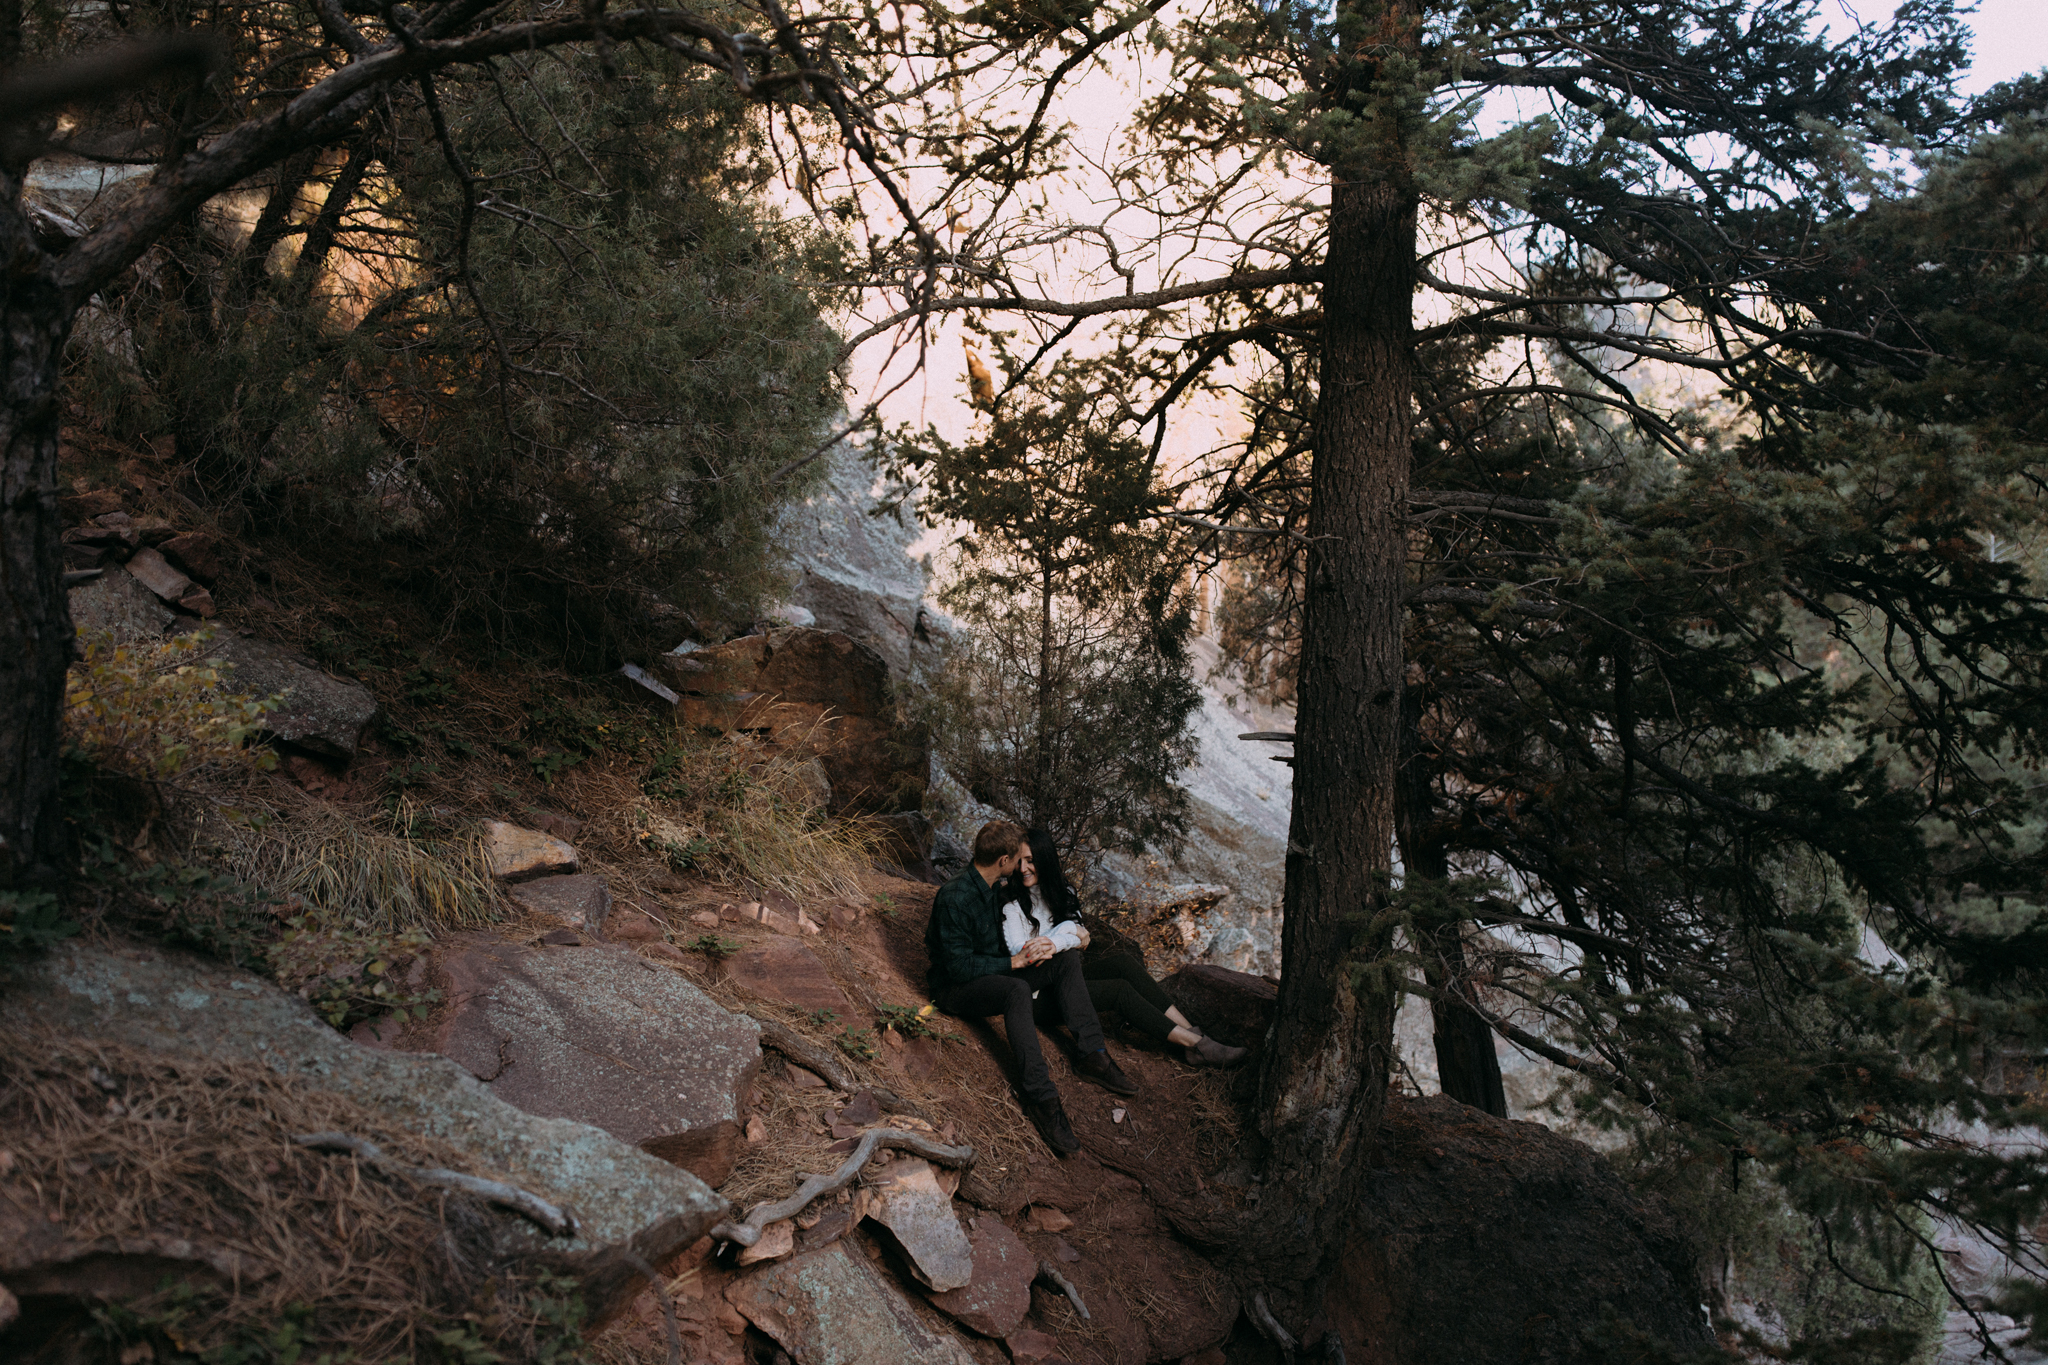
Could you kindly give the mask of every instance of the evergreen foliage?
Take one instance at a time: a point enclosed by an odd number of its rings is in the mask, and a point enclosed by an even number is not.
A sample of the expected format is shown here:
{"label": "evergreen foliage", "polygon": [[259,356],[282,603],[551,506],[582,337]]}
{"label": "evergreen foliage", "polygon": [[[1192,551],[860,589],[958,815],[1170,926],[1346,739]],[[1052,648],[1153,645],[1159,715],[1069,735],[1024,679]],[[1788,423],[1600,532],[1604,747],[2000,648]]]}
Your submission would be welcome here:
{"label": "evergreen foliage", "polygon": [[[1405,900],[1379,900],[1398,824],[1405,865],[1499,872],[1513,896],[1468,898],[1448,922],[1507,924],[1533,950],[1485,983],[1452,960],[1426,975],[1506,1035],[1588,1078],[1589,1108],[1713,1160],[1768,1170],[1798,1216],[1880,1255],[1917,1244],[1930,1210],[2012,1238],[2044,1211],[2031,1167],[1959,1136],[1971,1122],[2007,1132],[2042,1120],[2028,1075],[2040,1051],[2035,924],[2043,903],[2038,769],[2047,617],[2028,560],[2040,489],[2034,86],[2011,88],[1970,115],[1950,93],[1967,54],[1956,4],[1911,0],[1888,19],[1825,35],[1806,0],[1346,0],[1330,7],[1217,0],[1194,11],[972,12],[1002,42],[1041,41],[1060,53],[1032,118],[963,149],[947,220],[974,225],[949,257],[912,232],[901,238],[905,309],[1045,319],[1005,365],[1009,390],[1062,391],[1060,357],[1086,345],[1137,462],[1193,399],[1238,405],[1247,427],[1181,504],[1207,530],[1194,549],[1245,567],[1228,643],[1300,702],[1283,989],[1260,1080],[1268,1191],[1299,1187],[1288,1238],[1238,1242],[1273,1295],[1312,1281],[1341,1232],[1323,1214],[1362,1163],[1392,1034],[1385,978]],[[1043,140],[1052,82],[1135,29],[1171,68],[1133,115],[1100,219],[1074,223],[1015,193]],[[1100,239],[1111,289],[1084,300],[1040,298],[1026,246]],[[1921,194],[1887,167],[1903,154],[1923,158]]]}
{"label": "evergreen foliage", "polygon": [[1189,823],[1188,796],[1175,779],[1197,756],[1188,720],[1201,703],[1187,647],[1193,618],[1176,570],[1171,541],[1153,519],[1171,505],[1140,445],[1118,433],[1118,400],[1098,387],[1087,364],[1062,366],[1058,390],[995,403],[985,432],[963,448],[928,434],[896,443],[900,465],[926,482],[926,513],[968,525],[954,576],[940,599],[968,628],[934,687],[930,712],[944,753],[975,798],[1049,831],[1062,848],[1094,847],[1138,853],[1177,846]]}
{"label": "evergreen foliage", "polygon": [[822,472],[810,456],[837,406],[837,340],[819,313],[831,298],[806,282],[831,273],[837,245],[828,235],[776,221],[760,191],[769,173],[758,123],[726,80],[637,47],[600,56],[571,50],[520,55],[392,99],[384,117],[278,176],[250,236],[203,217],[167,246],[159,269],[120,300],[140,367],[109,347],[81,356],[78,379],[100,395],[119,394],[131,430],[176,433],[178,456],[229,515],[383,541],[451,614],[538,642],[589,668],[631,646],[672,644],[676,612],[744,620],[778,579],[768,535],[776,507]]}

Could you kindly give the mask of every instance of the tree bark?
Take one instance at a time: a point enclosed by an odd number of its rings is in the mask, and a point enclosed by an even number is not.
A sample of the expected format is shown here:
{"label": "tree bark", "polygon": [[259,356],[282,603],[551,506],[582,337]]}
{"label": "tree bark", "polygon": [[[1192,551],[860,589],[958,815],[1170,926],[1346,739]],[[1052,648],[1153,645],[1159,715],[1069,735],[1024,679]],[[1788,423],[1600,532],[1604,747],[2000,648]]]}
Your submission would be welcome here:
{"label": "tree bark", "polygon": [[[1491,1026],[1466,1002],[1472,986],[1465,952],[1463,923],[1441,925],[1420,948],[1432,996],[1433,1038],[1440,1093],[1500,1118],[1507,1118],[1505,1094]],[[1404,878],[1443,881],[1450,875],[1444,840],[1433,833],[1433,776],[1421,738],[1422,702],[1419,690],[1410,687],[1403,697],[1401,750],[1396,789],[1396,824]]]}
{"label": "tree bark", "polygon": [[1281,1298],[1302,1304],[1315,1293],[1349,1225],[1384,1108],[1397,992],[1369,969],[1387,945],[1364,939],[1365,919],[1377,908],[1391,864],[1403,670],[1402,618],[1406,573],[1405,509],[1412,421],[1412,297],[1415,274],[1416,210],[1413,194],[1384,174],[1338,172],[1332,193],[1329,252],[1324,272],[1320,367],[1296,729],[1295,772],[1284,898],[1284,971],[1272,1035],[1259,1081],[1266,1143],[1265,1198],[1285,1200],[1285,1220],[1259,1248],[1258,1274]]}
{"label": "tree bark", "polygon": [[73,631],[62,575],[57,462],[59,418],[58,385],[62,352],[76,309],[50,277],[21,206],[21,180],[0,174],[0,395],[0,697],[6,698],[7,717],[0,729],[0,888],[54,888],[62,883],[70,841],[59,802],[60,723],[65,673],[69,665]]}

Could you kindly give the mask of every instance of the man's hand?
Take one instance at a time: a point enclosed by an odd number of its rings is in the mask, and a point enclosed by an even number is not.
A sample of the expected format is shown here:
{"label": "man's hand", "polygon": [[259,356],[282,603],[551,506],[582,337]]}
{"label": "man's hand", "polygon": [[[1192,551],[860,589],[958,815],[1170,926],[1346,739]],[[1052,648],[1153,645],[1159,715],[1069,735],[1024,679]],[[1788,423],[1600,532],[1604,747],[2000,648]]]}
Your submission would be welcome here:
{"label": "man's hand", "polygon": [[1029,939],[1011,959],[1012,970],[1018,970],[1047,960],[1054,955],[1056,948],[1049,938],[1041,936]]}
{"label": "man's hand", "polygon": [[1091,941],[1091,936],[1087,928],[1077,922],[1075,928],[1077,940],[1076,946],[1083,949],[1087,948]]}

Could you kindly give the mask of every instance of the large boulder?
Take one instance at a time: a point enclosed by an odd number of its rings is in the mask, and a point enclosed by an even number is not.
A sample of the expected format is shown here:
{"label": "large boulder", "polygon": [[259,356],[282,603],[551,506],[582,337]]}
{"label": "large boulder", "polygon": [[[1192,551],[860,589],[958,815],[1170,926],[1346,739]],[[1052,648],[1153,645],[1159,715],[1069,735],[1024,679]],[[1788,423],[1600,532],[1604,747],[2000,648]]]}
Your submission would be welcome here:
{"label": "large boulder", "polygon": [[573,1239],[548,1238],[518,1225],[532,1247],[576,1271],[595,1317],[625,1305],[644,1285],[634,1261],[657,1262],[696,1241],[726,1213],[727,1204],[695,1176],[583,1122],[532,1113],[508,1103],[448,1059],[367,1049],[334,1032],[305,1002],[254,976],[193,955],[153,947],[105,947],[72,942],[30,961],[0,962],[0,1021],[80,1038],[211,1060],[251,1060],[380,1112],[394,1126],[453,1144],[469,1153],[480,1170],[576,1210],[581,1230]]}
{"label": "large boulder", "polygon": [[446,1003],[425,1024],[398,1035],[399,1046],[448,1056],[497,1096],[529,1114],[584,1122],[642,1150],[722,1179],[737,1149],[738,1105],[760,1068],[759,1029],[749,1018],[729,1013],[675,972],[617,946],[523,948],[500,942],[477,942],[437,956],[433,967]]}
{"label": "large boulder", "polygon": [[785,506],[778,520],[777,542],[790,550],[790,563],[797,573],[788,602],[813,618],[805,623],[790,612],[787,620],[845,634],[877,650],[896,679],[909,679],[938,667],[951,630],[946,618],[925,605],[928,557],[922,553],[928,532],[917,514],[917,494],[885,479],[866,450],[843,441],[825,458],[826,476],[821,486],[801,501]]}
{"label": "large boulder", "polygon": [[753,731],[779,748],[815,753],[822,761],[831,792],[828,808],[834,813],[888,813],[921,809],[929,777],[929,740],[921,729],[899,725],[886,663],[873,649],[839,633],[791,627],[743,637],[717,646],[663,656],[667,684],[681,696],[674,714],[686,724],[717,732]]}
{"label": "large boulder", "polygon": [[1419,1101],[1389,1099],[1380,1166],[1371,1173],[1350,1244],[1324,1302],[1332,1325],[1342,1333],[1354,1359],[1381,1365],[1432,1365],[1446,1359],[1446,1343],[1456,1343],[1455,1358],[1470,1365],[1557,1365],[1652,1358],[1625,1343],[1647,1337],[1681,1356],[1713,1347],[1697,1269],[1677,1226],[1666,1212],[1635,1197],[1594,1150],[1535,1123],[1507,1121],[1441,1096]]}
{"label": "large boulder", "polygon": [[335,677],[278,644],[250,637],[224,634],[212,647],[215,660],[233,665],[232,683],[236,690],[263,695],[283,693],[281,708],[264,717],[264,731],[292,746],[345,763],[352,761],[378,706],[373,694],[359,683]]}

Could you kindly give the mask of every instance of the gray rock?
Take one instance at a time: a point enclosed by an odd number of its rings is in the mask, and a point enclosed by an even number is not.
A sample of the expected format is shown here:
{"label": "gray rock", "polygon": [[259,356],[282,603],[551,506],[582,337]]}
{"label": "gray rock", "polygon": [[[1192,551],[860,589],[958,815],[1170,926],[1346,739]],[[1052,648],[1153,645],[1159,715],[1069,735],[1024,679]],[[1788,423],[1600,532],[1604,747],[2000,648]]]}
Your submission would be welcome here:
{"label": "gray rock", "polygon": [[197,586],[189,577],[174,567],[154,548],[141,548],[132,554],[127,564],[130,573],[146,587],[165,602],[176,603],[192,592]]}
{"label": "gray rock", "polygon": [[[861,450],[844,443],[829,455],[826,483],[803,502],[786,508],[779,518],[777,541],[792,548],[791,561],[798,574],[788,604],[808,611],[817,629],[844,633],[878,651],[897,680],[909,680],[937,665],[950,634],[950,620],[925,602],[928,571],[917,550],[927,531],[917,516],[915,493],[893,488],[881,497],[879,470]],[[882,511],[884,495],[893,506]]]}
{"label": "gray rock", "polygon": [[959,1289],[969,1285],[975,1276],[974,1248],[954,1213],[949,1196],[941,1189],[928,1162],[911,1156],[893,1161],[872,1182],[869,1217],[889,1230],[903,1251],[913,1274],[937,1292]]}
{"label": "gray rock", "polygon": [[584,1122],[664,1158],[690,1159],[715,1138],[703,1131],[722,1124],[737,1132],[739,1103],[760,1068],[759,1028],[746,1016],[730,1014],[672,970],[652,964],[623,948],[594,945],[526,950],[504,943],[479,943],[435,958],[445,1005],[407,1045],[440,1053],[460,1064],[501,1099],[533,1115]]}
{"label": "gray rock", "polygon": [[928,1329],[898,1287],[878,1273],[865,1256],[850,1253],[843,1241],[825,1248],[764,1266],[727,1288],[728,1301],[798,1361],[811,1365],[971,1365],[974,1359],[957,1338]]}
{"label": "gray rock", "polygon": [[[521,1222],[515,1235],[571,1262],[584,1280],[588,1303],[600,1318],[645,1288],[627,1255],[654,1263],[697,1240],[726,1212],[727,1204],[694,1176],[584,1123],[521,1111],[445,1058],[364,1049],[331,1029],[305,1003],[256,977],[199,957],[158,948],[91,946],[69,942],[30,962],[0,963],[0,1019],[58,1030],[72,1036],[179,1055],[261,1060],[277,1072],[375,1108],[397,1126],[454,1144],[470,1153],[480,1169],[575,1210],[582,1228],[577,1239],[547,1239]],[[640,967],[650,978],[674,976],[664,969]],[[565,958],[592,950],[563,950]]]}
{"label": "gray rock", "polygon": [[259,694],[284,693],[282,706],[264,718],[265,731],[276,738],[304,750],[348,762],[353,760],[365,731],[378,712],[375,697],[363,685],[335,677],[276,643],[228,634],[216,641],[213,657],[234,667],[232,682],[236,690]]}
{"label": "gray rock", "polygon": [[582,874],[542,876],[507,888],[507,895],[516,905],[529,912],[576,929],[602,931],[611,905],[611,897],[604,881],[596,876]]}
{"label": "gray rock", "polygon": [[161,639],[176,615],[124,568],[117,566],[109,568],[96,579],[68,591],[72,619],[79,633],[109,632],[117,645],[132,645]]}

